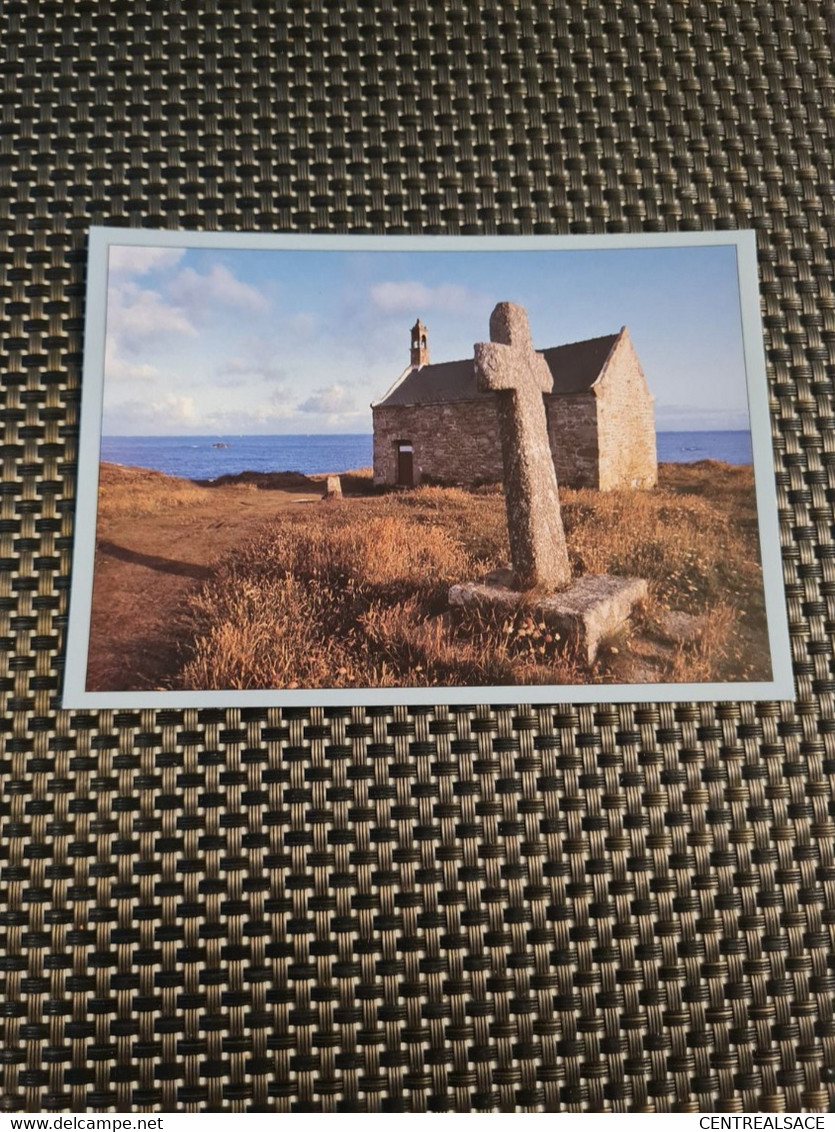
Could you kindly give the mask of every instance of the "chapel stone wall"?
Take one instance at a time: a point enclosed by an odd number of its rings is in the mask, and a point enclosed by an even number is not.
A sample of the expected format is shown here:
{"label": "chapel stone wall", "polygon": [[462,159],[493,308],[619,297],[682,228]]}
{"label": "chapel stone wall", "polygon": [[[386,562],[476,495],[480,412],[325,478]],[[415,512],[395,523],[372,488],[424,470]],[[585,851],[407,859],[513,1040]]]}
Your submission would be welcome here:
{"label": "chapel stone wall", "polygon": [[628,336],[624,334],[618,344],[598,387],[597,408],[600,455],[600,490],[627,488],[651,489],[657,482],[657,458],[654,407],[639,360]]}
{"label": "chapel stone wall", "polygon": [[590,393],[545,397],[550,447],[553,455],[559,486],[598,488],[598,462],[597,409],[594,395]]}
{"label": "chapel stone wall", "polygon": [[379,484],[397,484],[397,444],[409,442],[413,450],[414,483],[437,480],[446,483],[468,485],[479,482],[500,482],[503,474],[497,407],[492,399],[429,405],[380,407],[373,409],[374,431],[374,483]]}

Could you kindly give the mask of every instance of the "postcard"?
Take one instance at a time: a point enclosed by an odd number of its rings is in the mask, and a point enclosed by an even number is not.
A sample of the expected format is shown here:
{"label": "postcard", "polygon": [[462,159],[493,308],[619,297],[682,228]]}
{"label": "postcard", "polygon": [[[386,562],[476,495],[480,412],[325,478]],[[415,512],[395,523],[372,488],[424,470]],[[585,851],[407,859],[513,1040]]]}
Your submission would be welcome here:
{"label": "postcard", "polygon": [[752,232],[551,238],[387,237],[190,233],[93,228],[90,245],[75,545],[63,699],[64,707],[636,702],[794,698],[782,575],[754,238]]}

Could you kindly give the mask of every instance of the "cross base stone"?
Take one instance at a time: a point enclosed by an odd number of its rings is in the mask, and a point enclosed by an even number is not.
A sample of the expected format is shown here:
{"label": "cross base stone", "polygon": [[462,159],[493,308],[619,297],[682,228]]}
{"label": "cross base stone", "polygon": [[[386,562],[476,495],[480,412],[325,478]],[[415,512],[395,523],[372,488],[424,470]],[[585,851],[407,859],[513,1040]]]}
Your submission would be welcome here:
{"label": "cross base stone", "polygon": [[647,583],[644,579],[603,575],[585,575],[561,591],[546,595],[526,594],[502,584],[509,572],[497,571],[483,583],[465,583],[452,586],[449,592],[449,604],[454,607],[479,606],[509,614],[522,610],[542,621],[558,633],[567,646],[583,663],[593,664],[602,641],[623,627],[636,604],[647,598]]}

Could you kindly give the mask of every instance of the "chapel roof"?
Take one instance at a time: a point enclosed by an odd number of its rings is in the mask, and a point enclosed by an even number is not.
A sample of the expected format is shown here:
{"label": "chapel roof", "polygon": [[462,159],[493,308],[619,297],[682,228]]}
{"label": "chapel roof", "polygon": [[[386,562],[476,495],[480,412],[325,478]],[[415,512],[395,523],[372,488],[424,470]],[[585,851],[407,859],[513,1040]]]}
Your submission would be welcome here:
{"label": "chapel roof", "polygon": [[[477,388],[474,359],[469,359],[429,364],[411,369],[377,405],[389,407],[466,401],[491,395]],[[618,333],[553,347],[540,351],[549,365],[554,379],[553,395],[573,394],[588,391],[598,379],[608,357],[620,334]]]}

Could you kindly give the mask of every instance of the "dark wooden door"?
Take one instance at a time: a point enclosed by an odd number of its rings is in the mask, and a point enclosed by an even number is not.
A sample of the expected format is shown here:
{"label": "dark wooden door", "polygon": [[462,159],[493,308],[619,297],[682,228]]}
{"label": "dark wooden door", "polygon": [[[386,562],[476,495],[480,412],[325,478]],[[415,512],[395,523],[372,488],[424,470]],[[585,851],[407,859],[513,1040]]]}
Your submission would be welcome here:
{"label": "dark wooden door", "polygon": [[397,483],[401,486],[413,487],[413,450],[411,445],[402,444],[398,446],[398,460]]}

